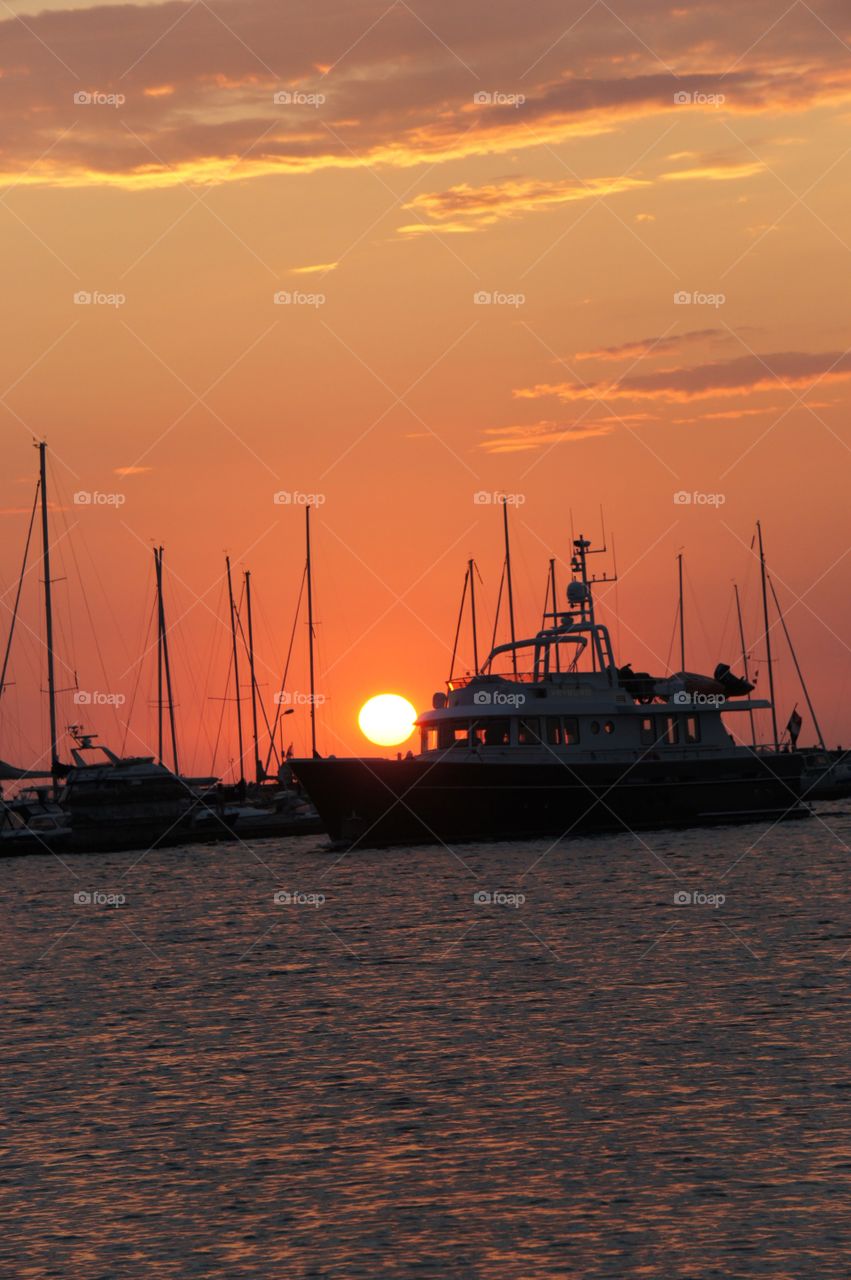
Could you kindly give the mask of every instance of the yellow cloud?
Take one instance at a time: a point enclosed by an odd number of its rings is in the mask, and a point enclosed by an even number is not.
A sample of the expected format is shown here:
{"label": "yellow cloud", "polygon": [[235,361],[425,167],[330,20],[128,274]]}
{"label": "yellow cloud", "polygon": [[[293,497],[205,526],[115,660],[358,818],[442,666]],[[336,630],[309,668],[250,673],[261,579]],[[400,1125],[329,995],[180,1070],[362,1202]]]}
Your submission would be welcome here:
{"label": "yellow cloud", "polygon": [[486,428],[483,434],[488,438],[480,442],[479,447],[490,453],[496,454],[534,451],[549,445],[607,435],[614,429],[614,420],[564,425],[551,421]]}
{"label": "yellow cloud", "polygon": [[764,355],[750,355],[731,360],[695,366],[667,368],[648,374],[632,374],[619,380],[587,384],[577,383],[543,384],[514,390],[515,399],[530,399],[555,397],[564,402],[590,400],[607,401],[612,399],[643,400],[678,403],[714,398],[744,397],[780,388],[790,391],[821,383],[830,384],[851,379],[851,355],[847,352],[810,353],[800,352],[783,352]]}
{"label": "yellow cloud", "polygon": [[667,172],[660,175],[662,181],[680,181],[689,180],[722,181],[741,179],[757,175],[766,171],[766,166],[761,162],[734,164],[709,164],[689,169]]}
{"label": "yellow cloud", "polygon": [[335,262],[325,263],[295,267],[290,269],[290,274],[302,274],[307,275],[309,274],[320,273],[324,274],[335,270],[339,264],[336,260]]}
{"label": "yellow cloud", "polygon": [[573,202],[604,197],[645,187],[649,184],[644,180],[629,178],[596,178],[582,182],[572,179],[554,181],[513,178],[477,187],[463,183],[442,191],[422,194],[403,207],[421,213],[433,221],[399,228],[400,233],[420,234],[428,230],[466,232],[492,225],[501,220]]}

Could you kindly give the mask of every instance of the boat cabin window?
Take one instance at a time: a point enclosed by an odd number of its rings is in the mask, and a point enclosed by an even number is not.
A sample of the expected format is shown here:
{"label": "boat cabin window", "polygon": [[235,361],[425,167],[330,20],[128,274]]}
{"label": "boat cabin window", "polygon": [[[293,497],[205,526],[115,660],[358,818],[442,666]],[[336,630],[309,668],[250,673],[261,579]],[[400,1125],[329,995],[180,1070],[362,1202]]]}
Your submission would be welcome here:
{"label": "boat cabin window", "polygon": [[669,716],[662,717],[663,729],[663,740],[666,745],[678,745],[680,736],[679,733],[679,717]]}
{"label": "boat cabin window", "polygon": [[612,735],[615,731],[615,725],[613,721],[607,721],[604,725],[604,732],[608,735]]}
{"label": "boat cabin window", "polygon": [[546,741],[550,746],[575,745],[579,742],[579,733],[578,720],[574,718],[546,717]]}
{"label": "boat cabin window", "polygon": [[469,723],[465,721],[452,721],[443,723],[439,728],[438,743],[440,749],[445,750],[458,746],[463,747],[469,745]]}
{"label": "boat cabin window", "polygon": [[484,729],[484,746],[506,746],[510,744],[511,738],[510,721],[506,719],[489,719],[482,722]]}
{"label": "boat cabin window", "polygon": [[654,725],[654,720],[652,716],[646,716],[642,718],[640,726],[640,741],[642,745],[655,745],[657,740],[656,731]]}
{"label": "boat cabin window", "polygon": [[519,720],[518,725],[518,745],[528,745],[535,746],[540,745],[542,741],[541,730],[541,723],[539,717],[527,717]]}
{"label": "boat cabin window", "polygon": [[685,739],[688,744],[694,744],[699,743],[701,739],[700,732],[700,723],[697,715],[691,715],[686,718],[685,725]]}
{"label": "boat cabin window", "polygon": [[502,746],[510,744],[510,725],[508,721],[483,719],[470,724],[470,747],[475,748],[496,745]]}

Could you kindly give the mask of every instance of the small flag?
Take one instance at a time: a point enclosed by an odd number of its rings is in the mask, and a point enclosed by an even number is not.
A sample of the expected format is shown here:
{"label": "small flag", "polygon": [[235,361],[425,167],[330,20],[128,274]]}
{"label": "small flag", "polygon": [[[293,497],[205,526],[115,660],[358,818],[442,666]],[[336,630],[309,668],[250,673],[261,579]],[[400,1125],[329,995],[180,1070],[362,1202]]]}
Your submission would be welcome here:
{"label": "small flag", "polygon": [[803,723],[801,715],[794,709],[787,725],[787,731],[790,737],[793,749],[796,747],[797,742]]}

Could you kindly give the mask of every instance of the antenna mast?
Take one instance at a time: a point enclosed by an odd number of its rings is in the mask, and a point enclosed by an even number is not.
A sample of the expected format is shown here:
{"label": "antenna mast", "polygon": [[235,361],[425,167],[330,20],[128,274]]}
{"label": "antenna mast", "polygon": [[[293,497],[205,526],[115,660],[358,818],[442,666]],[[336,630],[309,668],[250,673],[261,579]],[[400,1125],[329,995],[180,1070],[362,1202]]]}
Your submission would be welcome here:
{"label": "antenna mast", "polygon": [[[589,624],[592,638],[591,650],[592,668],[596,672],[598,661],[601,672],[606,670],[611,683],[614,666],[614,657],[610,650],[605,652],[600,637],[597,625],[593,590],[595,586],[617,581],[617,576],[610,577],[605,572],[600,576],[588,577],[587,559],[589,555],[603,554],[607,550],[606,545],[592,552],[590,541],[581,534],[573,540],[573,553],[571,559],[571,569],[575,580],[577,575],[584,589],[579,605],[580,615],[583,623]],[[568,587],[568,599],[571,599],[571,588]]]}

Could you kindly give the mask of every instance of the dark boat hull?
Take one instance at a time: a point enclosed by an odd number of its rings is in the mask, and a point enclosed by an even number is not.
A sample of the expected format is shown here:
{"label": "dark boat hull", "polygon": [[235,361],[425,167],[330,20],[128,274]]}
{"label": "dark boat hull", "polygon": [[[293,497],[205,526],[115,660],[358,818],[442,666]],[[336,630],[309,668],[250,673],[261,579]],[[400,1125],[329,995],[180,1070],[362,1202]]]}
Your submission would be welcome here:
{"label": "dark boat hull", "polygon": [[181,824],[171,828],[158,823],[136,823],[127,825],[113,824],[108,825],[92,824],[74,826],[70,852],[84,854],[125,852],[165,847],[172,847],[192,842],[193,834],[191,828]]}
{"label": "dark boat hull", "polygon": [[73,844],[70,832],[59,835],[49,834],[43,835],[23,832],[12,838],[6,836],[0,839],[0,858],[20,857],[50,854],[64,854],[73,852]]}
{"label": "dark boat hull", "polygon": [[334,842],[349,846],[375,846],[554,837],[595,832],[695,826],[809,816],[809,810],[800,800],[801,765],[792,754],[738,758],[630,763],[490,762],[449,760],[307,759],[291,763]]}
{"label": "dark boat hull", "polygon": [[241,815],[233,821],[212,811],[203,823],[192,822],[186,813],[142,820],[138,815],[122,820],[114,815],[98,822],[76,818],[68,851],[78,853],[97,853],[129,851],[152,848],[163,848],[206,843],[244,843],[248,840],[314,834],[325,831],[321,821],[313,814],[258,813],[254,815]]}
{"label": "dark boat hull", "polygon": [[258,812],[257,816],[241,814],[233,821],[223,817],[198,829],[195,840],[208,839],[212,841],[245,841],[251,839],[278,838],[323,833],[324,826],[318,817],[310,813],[304,814],[268,813]]}

